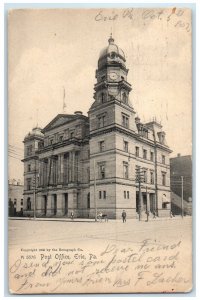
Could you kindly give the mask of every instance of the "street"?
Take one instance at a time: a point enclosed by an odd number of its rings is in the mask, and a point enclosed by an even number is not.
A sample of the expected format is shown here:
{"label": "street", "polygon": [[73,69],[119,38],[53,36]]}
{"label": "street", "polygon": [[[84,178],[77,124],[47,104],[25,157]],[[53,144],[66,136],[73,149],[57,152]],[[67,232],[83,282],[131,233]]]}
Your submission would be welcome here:
{"label": "street", "polygon": [[58,220],[54,221],[54,220],[43,221],[39,220],[9,220],[9,247],[11,248],[24,245],[28,246],[38,246],[46,244],[55,244],[53,243],[70,244],[76,242],[83,242],[100,241],[107,242],[111,241],[126,242],[134,242],[143,239],[155,239],[164,241],[175,240],[179,237],[185,240],[191,241],[192,220],[191,216],[182,218],[178,217],[170,219],[158,219],[147,222],[135,220],[129,220],[125,223],[122,223],[122,220],[109,220],[109,222],[96,222],[92,220],[76,220],[72,221]]}

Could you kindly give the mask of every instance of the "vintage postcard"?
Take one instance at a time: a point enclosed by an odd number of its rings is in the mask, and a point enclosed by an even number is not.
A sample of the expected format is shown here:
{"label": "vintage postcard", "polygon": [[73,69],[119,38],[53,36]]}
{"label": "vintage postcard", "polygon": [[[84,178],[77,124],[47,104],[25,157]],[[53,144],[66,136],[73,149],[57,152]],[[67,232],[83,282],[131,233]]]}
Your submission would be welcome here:
{"label": "vintage postcard", "polygon": [[192,273],[192,45],[191,9],[176,7],[165,8],[81,9],[15,9],[8,12],[8,62],[9,142],[9,226],[8,231],[9,247],[9,291],[13,294],[104,293],[163,293],[190,292],[193,286]]}

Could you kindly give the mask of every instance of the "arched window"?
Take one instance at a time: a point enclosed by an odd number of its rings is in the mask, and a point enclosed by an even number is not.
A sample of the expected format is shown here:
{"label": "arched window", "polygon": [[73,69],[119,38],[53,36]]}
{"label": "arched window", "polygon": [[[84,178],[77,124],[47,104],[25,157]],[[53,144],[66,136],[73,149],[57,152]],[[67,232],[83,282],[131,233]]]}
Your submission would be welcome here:
{"label": "arched window", "polygon": [[90,193],[88,193],[87,198],[87,207],[89,210],[90,206]]}

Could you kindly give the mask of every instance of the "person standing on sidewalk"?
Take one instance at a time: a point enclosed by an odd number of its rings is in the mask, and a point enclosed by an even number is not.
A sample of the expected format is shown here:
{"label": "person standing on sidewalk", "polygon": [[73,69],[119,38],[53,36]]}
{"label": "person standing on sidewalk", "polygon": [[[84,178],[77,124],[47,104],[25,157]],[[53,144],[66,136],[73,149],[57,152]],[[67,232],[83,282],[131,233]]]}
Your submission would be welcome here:
{"label": "person standing on sidewalk", "polygon": [[73,222],[74,218],[74,212],[72,210],[71,215],[71,219]]}
{"label": "person standing on sidewalk", "polygon": [[122,215],[123,224],[125,221],[126,223],[126,214],[125,210],[123,210]]}

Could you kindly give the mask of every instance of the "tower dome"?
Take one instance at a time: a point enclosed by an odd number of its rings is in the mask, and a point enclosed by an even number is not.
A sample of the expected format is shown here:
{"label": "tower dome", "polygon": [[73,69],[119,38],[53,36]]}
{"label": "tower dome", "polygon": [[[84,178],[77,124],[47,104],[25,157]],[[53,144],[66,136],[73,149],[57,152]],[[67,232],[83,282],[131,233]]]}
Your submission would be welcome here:
{"label": "tower dome", "polygon": [[98,63],[98,67],[100,67],[106,63],[120,63],[124,65],[125,65],[125,61],[126,61],[124,52],[123,51],[119,46],[114,43],[114,39],[111,34],[111,36],[108,40],[108,46],[104,47],[100,52]]}
{"label": "tower dome", "polygon": [[43,138],[44,136],[44,135],[41,131],[42,129],[40,127],[36,126],[37,127],[33,128],[31,132],[29,132],[25,137],[25,141],[26,139],[35,138]]}
{"label": "tower dome", "polygon": [[105,47],[101,50],[99,58],[100,59],[106,56],[112,56],[110,55],[115,54],[119,56],[125,61],[125,55],[122,49],[117,46],[114,42],[114,38],[112,36],[112,34],[108,40],[108,44],[109,42],[108,46]]}

